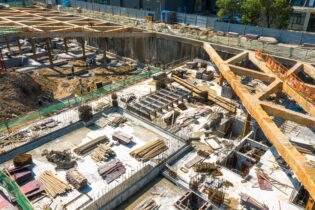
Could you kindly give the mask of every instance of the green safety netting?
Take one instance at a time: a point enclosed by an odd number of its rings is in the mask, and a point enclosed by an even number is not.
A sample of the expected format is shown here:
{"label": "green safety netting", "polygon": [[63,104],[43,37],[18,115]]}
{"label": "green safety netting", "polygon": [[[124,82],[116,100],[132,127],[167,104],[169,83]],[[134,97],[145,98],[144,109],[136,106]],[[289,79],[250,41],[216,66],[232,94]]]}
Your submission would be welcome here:
{"label": "green safety netting", "polygon": [[76,107],[74,106],[79,106],[83,103],[88,101],[98,96],[114,91],[118,90],[136,82],[141,81],[142,79],[150,77],[151,75],[160,71],[160,69],[159,68],[155,68],[149,72],[145,72],[140,74],[135,75],[125,80],[117,82],[104,86],[104,87],[83,96],[77,97],[64,101],[61,103],[50,106],[31,113],[18,118],[13,119],[9,120],[2,124],[0,124],[0,132],[6,129],[17,126],[35,119],[41,116],[46,116],[52,114],[57,111],[59,111],[65,108]]}
{"label": "green safety netting", "polygon": [[21,191],[20,188],[15,181],[8,176],[2,171],[0,171],[0,185],[5,189],[12,195],[15,197],[16,201],[20,207],[24,210],[31,210],[33,209],[32,206],[29,201]]}
{"label": "green safety netting", "polygon": [[0,36],[9,35],[7,34],[17,33],[22,31],[21,27],[15,27],[1,26],[0,24]]}

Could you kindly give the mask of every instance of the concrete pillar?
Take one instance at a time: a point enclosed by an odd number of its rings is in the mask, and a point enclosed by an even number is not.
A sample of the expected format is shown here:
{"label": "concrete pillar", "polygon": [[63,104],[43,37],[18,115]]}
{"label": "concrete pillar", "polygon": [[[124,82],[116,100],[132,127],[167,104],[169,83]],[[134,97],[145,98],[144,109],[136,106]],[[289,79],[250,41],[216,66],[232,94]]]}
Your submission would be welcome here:
{"label": "concrete pillar", "polygon": [[251,125],[250,125],[252,117],[251,116],[247,111],[246,117],[246,121],[245,119],[243,130],[243,135],[242,133],[243,139],[250,131],[250,129]]}
{"label": "concrete pillar", "polygon": [[10,43],[9,45],[8,37],[5,36],[4,38],[7,46],[7,48],[10,54],[11,54]]}
{"label": "concrete pillar", "polygon": [[64,41],[64,45],[66,53],[68,53],[68,47],[67,42],[67,38],[64,38],[63,41]]}
{"label": "concrete pillar", "polygon": [[19,53],[22,57],[23,54],[20,42],[19,38],[17,38],[17,43],[19,51]]}
{"label": "concrete pillar", "polygon": [[53,62],[51,53],[50,38],[46,38],[46,42],[47,50],[49,58],[50,65],[53,66]]}
{"label": "concrete pillar", "polygon": [[307,11],[305,14],[305,17],[303,25],[303,31],[307,31],[308,25],[309,25],[309,21],[311,16],[311,12]]}
{"label": "concrete pillar", "polygon": [[30,42],[33,54],[34,55],[36,55],[36,48],[34,39],[31,39],[29,40]]}

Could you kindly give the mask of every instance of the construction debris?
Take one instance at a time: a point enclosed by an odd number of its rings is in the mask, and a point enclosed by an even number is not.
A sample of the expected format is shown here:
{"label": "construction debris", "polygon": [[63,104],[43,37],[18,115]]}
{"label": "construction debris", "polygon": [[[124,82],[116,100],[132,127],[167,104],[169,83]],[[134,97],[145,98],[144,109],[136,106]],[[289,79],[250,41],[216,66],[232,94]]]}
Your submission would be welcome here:
{"label": "construction debris", "polygon": [[121,176],[123,174],[127,171],[126,170],[124,166],[120,160],[116,159],[115,159],[104,165],[98,168],[98,173],[105,179],[108,184],[110,183]]}
{"label": "construction debris", "polygon": [[77,168],[73,168],[73,169],[68,170],[66,174],[66,178],[70,184],[71,184],[78,190],[83,188],[87,186],[88,184],[88,182],[86,178]]}
{"label": "construction debris", "polygon": [[194,166],[195,173],[196,172],[210,172],[216,169],[217,169],[217,168],[216,164],[212,163],[202,162],[198,162],[200,163],[196,163]]}
{"label": "construction debris", "polygon": [[241,198],[241,201],[250,208],[254,208],[260,210],[269,210],[269,207],[262,203],[258,201],[252,197],[244,193],[242,193],[240,194]]}
{"label": "construction debris", "polygon": [[108,145],[104,144],[99,144],[91,153],[91,158],[97,162],[104,161],[106,161],[111,157],[115,156],[115,153]]}
{"label": "construction debris", "polygon": [[63,151],[57,151],[51,150],[53,151],[48,152],[48,150],[44,150],[42,153],[42,156],[46,156],[46,157],[48,161],[56,164],[56,170],[59,169],[69,169],[75,166],[76,165],[76,161],[74,160],[73,159],[71,154],[70,151],[65,150]]}
{"label": "construction debris", "polygon": [[129,154],[133,157],[140,161],[147,161],[155,157],[168,149],[168,148],[163,140],[159,139],[150,142],[143,146],[137,149],[134,150]]}
{"label": "construction debris", "polygon": [[109,139],[105,136],[100,136],[102,137],[95,138],[95,139],[84,144],[74,149],[74,152],[79,155],[85,155],[91,151],[100,144],[103,144],[109,142]]}
{"label": "construction debris", "polygon": [[33,163],[32,159],[32,155],[30,154],[23,154],[16,156],[13,160],[14,166],[17,167],[22,167]]}
{"label": "construction debris", "polygon": [[155,210],[159,209],[160,205],[156,205],[158,204],[151,198],[150,198],[146,200],[137,206],[136,205],[135,210]]}
{"label": "construction debris", "polygon": [[45,190],[50,197],[54,198],[58,195],[60,195],[66,193],[66,192],[71,190],[71,186],[69,185],[65,182],[60,179],[56,176],[50,171],[45,171],[39,176],[39,180],[44,186]]}

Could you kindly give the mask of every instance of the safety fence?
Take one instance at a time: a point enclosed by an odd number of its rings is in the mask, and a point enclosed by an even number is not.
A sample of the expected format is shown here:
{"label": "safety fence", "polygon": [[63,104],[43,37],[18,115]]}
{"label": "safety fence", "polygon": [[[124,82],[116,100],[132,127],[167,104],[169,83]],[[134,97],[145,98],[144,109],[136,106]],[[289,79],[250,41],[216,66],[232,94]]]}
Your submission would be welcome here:
{"label": "safety fence", "polygon": [[17,33],[22,31],[22,28],[20,27],[15,27],[11,26],[13,27],[3,26],[0,25],[0,37],[3,36],[14,33]]}
{"label": "safety fence", "polygon": [[20,188],[15,181],[8,176],[2,171],[0,171],[0,186],[7,190],[7,191],[15,197],[16,201],[20,207],[24,210],[32,210],[33,208],[29,201],[21,191]]}
{"label": "safety fence", "polygon": [[[214,17],[205,16],[182,13],[176,13],[176,23],[178,23],[195,26],[203,28],[210,28],[215,31],[232,32],[240,34],[238,35],[254,34],[260,36],[274,37],[280,42],[285,43],[296,44],[311,43],[315,43],[315,34],[313,33],[294,31],[269,28],[239,24],[228,23],[222,22],[218,22],[218,18]],[[110,13],[108,14],[123,16],[131,18],[143,19],[147,16],[152,16],[154,20],[160,20],[160,14],[155,11],[151,11],[113,6],[102,4],[95,3],[84,1],[71,0],[71,5],[74,7],[78,7],[99,12]]]}
{"label": "safety fence", "polygon": [[66,100],[62,102],[39,110],[23,116],[21,117],[9,120],[0,125],[0,132],[4,131],[16,126],[23,125],[26,123],[41,117],[44,116],[48,116],[53,114],[59,111],[73,107],[76,107],[91,100],[114,91],[116,91],[123,88],[147,78],[148,78],[153,74],[159,72],[160,70],[159,68],[155,68],[150,71],[141,73],[137,75],[132,76],[122,81],[117,82],[104,86],[97,90],[83,96],[76,97]]}

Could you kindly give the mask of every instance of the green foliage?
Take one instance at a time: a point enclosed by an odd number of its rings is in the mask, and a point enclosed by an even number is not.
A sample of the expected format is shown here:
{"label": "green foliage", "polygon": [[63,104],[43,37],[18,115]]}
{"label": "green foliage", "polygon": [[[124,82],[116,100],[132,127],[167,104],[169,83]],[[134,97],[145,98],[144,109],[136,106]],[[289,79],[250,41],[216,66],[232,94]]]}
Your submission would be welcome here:
{"label": "green foliage", "polygon": [[218,15],[219,16],[225,16],[230,17],[239,13],[240,11],[241,0],[217,0],[216,3],[217,7],[219,8]]}
{"label": "green foliage", "polygon": [[278,28],[282,29],[288,27],[289,19],[293,11],[293,7],[288,0],[246,0],[241,4],[242,15],[242,19],[243,23],[253,25],[267,26],[268,28],[272,26]]}
{"label": "green foliage", "polygon": [[242,23],[250,25],[258,25],[262,14],[261,7],[262,6],[260,1],[258,0],[246,0],[246,1],[242,3],[241,7],[242,11],[242,15],[241,17]]}

